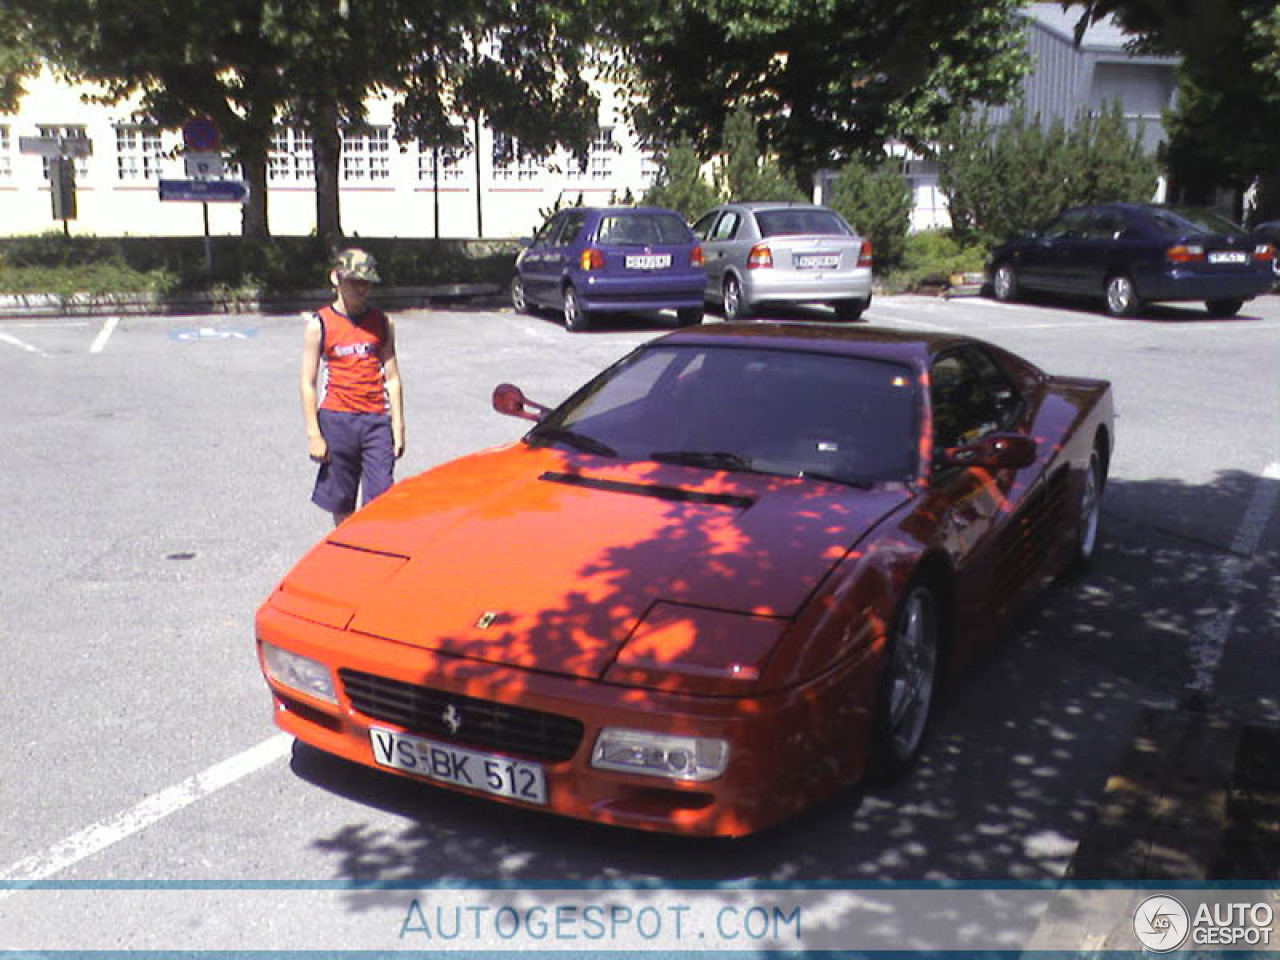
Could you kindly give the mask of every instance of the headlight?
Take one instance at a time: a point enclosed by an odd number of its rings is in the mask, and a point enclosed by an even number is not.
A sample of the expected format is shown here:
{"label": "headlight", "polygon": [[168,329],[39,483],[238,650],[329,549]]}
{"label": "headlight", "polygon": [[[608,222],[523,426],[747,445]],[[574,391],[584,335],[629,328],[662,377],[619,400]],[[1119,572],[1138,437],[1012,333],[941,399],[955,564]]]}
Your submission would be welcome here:
{"label": "headlight", "polygon": [[633,773],[684,781],[708,781],[720,776],[727,767],[729,747],[725,740],[670,735],[618,728],[605,728],[598,736],[592,756],[592,766],[596,768]]}
{"label": "headlight", "polygon": [[322,663],[263,642],[262,647],[263,662],[268,676],[283,686],[335,705],[337,701],[329,668]]}

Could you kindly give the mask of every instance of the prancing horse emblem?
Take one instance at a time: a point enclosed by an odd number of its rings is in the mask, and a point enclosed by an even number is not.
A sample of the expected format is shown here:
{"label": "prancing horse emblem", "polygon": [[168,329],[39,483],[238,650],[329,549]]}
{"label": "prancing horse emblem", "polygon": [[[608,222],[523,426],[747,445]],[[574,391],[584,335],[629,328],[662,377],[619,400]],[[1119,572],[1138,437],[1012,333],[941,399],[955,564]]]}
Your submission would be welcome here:
{"label": "prancing horse emblem", "polygon": [[456,735],[459,731],[462,725],[462,718],[460,713],[454,704],[449,704],[442,713],[442,721],[449,730],[451,734]]}

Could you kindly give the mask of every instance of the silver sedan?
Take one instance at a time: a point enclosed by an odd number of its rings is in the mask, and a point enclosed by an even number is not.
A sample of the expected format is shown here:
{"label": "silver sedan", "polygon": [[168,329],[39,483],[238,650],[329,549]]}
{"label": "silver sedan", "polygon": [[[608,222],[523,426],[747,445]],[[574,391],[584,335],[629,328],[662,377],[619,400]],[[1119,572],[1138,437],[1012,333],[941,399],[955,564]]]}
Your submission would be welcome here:
{"label": "silver sedan", "polygon": [[870,242],[859,236],[840,215],[827,207],[810,204],[751,202],[722,204],[698,219],[693,228],[703,247],[706,276],[705,300],[721,306],[728,321],[749,319],[766,305],[827,304],[834,308],[838,320],[857,321],[872,299],[872,248]]}

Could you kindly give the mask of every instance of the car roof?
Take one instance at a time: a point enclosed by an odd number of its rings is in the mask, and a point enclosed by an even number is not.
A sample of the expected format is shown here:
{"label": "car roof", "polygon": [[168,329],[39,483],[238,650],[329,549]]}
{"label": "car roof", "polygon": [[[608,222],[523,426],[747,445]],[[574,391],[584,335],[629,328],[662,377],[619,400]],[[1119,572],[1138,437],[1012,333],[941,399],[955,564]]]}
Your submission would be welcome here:
{"label": "car roof", "polygon": [[714,324],[673,332],[653,342],[661,344],[723,346],[732,345],[826,353],[908,363],[918,367],[926,365],[929,358],[953,346],[980,342],[973,338],[944,332],[912,332],[869,326],[845,328],[805,323],[772,322],[741,324]]}
{"label": "car roof", "polygon": [[679,217],[678,212],[663,207],[639,205],[628,206],[588,206],[565,208],[572,210],[581,210],[585,212],[613,215],[622,214],[673,214]]}
{"label": "car roof", "polygon": [[806,202],[786,201],[747,201],[745,202],[730,202],[721,206],[733,206],[753,211],[780,209],[800,209],[831,210],[828,206]]}

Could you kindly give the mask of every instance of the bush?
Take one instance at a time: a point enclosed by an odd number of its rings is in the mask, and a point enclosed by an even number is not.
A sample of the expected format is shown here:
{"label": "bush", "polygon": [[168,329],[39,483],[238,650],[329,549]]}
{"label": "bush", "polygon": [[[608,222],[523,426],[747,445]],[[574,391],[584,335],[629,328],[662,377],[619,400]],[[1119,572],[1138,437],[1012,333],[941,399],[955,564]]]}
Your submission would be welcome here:
{"label": "bush", "polygon": [[985,263],[985,247],[975,243],[964,243],[948,230],[932,230],[910,235],[905,240],[901,267],[889,273],[884,279],[885,289],[890,292],[910,291],[921,287],[946,284],[950,276],[957,273],[973,273],[982,271]]}
{"label": "bush", "polygon": [[909,230],[912,199],[907,180],[889,165],[893,161],[886,161],[873,167],[855,159],[845,166],[834,183],[828,203],[848,221],[859,233],[871,241],[876,273],[886,273],[901,263]]}

